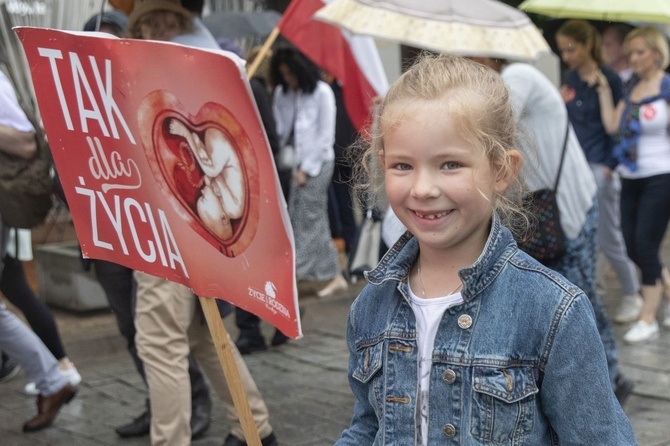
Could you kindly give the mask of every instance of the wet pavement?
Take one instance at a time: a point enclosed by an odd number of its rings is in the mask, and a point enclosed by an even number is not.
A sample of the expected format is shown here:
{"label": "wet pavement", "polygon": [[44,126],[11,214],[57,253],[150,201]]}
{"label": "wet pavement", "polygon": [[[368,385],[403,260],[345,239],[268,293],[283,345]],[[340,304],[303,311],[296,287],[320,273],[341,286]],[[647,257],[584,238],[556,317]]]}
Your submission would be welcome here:
{"label": "wet pavement", "polygon": [[[35,414],[35,399],[21,393],[27,379],[21,374],[9,382],[0,384],[0,446],[80,445],[122,445],[129,446],[150,445],[149,438],[121,439],[114,433],[114,427],[127,422],[142,412],[146,391],[130,360],[111,314],[105,311],[81,314],[54,309],[69,356],[76,364],[83,378],[77,398],[64,408],[52,427],[41,432],[26,434],[21,433],[21,424]],[[270,410],[272,424],[280,443],[287,446],[332,445],[350,420],[353,401],[347,382],[346,371],[348,354],[345,339],[345,326],[348,309],[360,287],[360,282],[345,292],[325,299],[301,294],[301,304],[306,310],[303,320],[304,338],[245,357]],[[633,392],[625,406],[641,446],[670,446],[670,330],[665,329],[659,340],[640,346],[627,346],[620,342],[619,349],[622,370],[636,383]],[[228,431],[222,406],[215,403],[211,426],[199,444],[220,446]],[[606,292],[604,300],[608,310],[612,315],[620,294],[616,280],[603,272],[600,277]],[[227,317],[225,324],[232,336],[236,335],[233,318]],[[263,328],[267,339],[271,337],[274,329],[265,323]],[[620,339],[626,327],[616,326],[616,336]],[[663,257],[670,262],[670,250],[667,242]]]}

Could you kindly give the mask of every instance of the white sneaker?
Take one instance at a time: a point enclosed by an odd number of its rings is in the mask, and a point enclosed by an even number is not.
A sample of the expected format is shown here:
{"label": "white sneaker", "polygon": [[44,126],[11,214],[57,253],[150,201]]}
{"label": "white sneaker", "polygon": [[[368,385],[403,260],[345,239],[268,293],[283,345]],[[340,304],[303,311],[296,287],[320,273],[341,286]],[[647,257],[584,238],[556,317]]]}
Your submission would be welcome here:
{"label": "white sneaker", "polygon": [[617,323],[628,323],[637,320],[640,314],[643,304],[643,298],[638,294],[630,295],[624,296],[619,306],[613,319]]}
{"label": "white sneaker", "polygon": [[[68,380],[69,384],[75,387],[82,382],[82,378],[75,367],[70,368],[65,370],[60,370],[60,373],[64,375]],[[39,395],[40,391],[39,390],[34,382],[30,382],[25,385],[24,390],[24,394],[31,396],[35,396]]]}
{"label": "white sneaker", "polygon": [[666,301],[664,301],[663,306],[664,311],[663,312],[663,320],[662,325],[665,327],[670,328],[670,302]]}
{"label": "white sneaker", "polygon": [[641,343],[658,339],[660,330],[657,322],[655,320],[652,324],[648,324],[642,321],[637,321],[626,333],[623,337],[623,339],[626,343],[633,344]]}

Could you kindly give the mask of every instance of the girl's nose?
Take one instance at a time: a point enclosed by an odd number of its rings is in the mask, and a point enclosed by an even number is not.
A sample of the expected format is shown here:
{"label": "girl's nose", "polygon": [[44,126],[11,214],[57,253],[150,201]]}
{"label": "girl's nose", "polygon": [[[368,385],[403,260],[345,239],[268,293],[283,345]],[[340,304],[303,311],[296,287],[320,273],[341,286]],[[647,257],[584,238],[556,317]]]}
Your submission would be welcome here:
{"label": "girl's nose", "polygon": [[439,195],[439,190],[433,174],[425,170],[417,170],[416,172],[412,190],[413,195],[419,198],[432,198]]}

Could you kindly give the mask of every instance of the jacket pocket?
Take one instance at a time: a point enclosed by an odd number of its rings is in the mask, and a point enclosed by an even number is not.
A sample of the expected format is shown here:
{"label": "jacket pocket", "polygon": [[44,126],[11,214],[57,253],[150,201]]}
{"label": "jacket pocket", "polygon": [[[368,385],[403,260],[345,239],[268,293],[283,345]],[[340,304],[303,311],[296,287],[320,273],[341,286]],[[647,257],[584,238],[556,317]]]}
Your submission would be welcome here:
{"label": "jacket pocket", "polygon": [[383,360],[383,341],[379,341],[375,343],[364,343],[362,342],[357,345],[357,350],[356,354],[357,364],[351,376],[359,381],[366,383],[381,369]]}
{"label": "jacket pocket", "polygon": [[483,367],[475,367],[473,371],[473,378],[471,418],[470,430],[472,435],[482,441],[498,443],[508,441],[513,438],[518,438],[533,428],[533,422],[535,415],[535,395],[538,391],[532,367],[513,367],[505,368]]}

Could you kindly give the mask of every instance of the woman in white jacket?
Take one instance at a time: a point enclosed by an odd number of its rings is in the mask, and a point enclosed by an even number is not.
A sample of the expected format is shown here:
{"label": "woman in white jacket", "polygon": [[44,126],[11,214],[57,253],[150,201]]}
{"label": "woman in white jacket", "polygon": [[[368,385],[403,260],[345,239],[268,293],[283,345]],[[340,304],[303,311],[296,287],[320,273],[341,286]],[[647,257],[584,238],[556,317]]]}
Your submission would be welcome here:
{"label": "woman in white jacket", "polygon": [[322,298],[347,287],[347,283],[341,273],[337,251],[332,243],[327,211],[328,191],[334,168],[334,145],[336,108],[334,95],[329,85],[320,80],[319,70],[303,55],[293,48],[284,48],[276,51],[272,57],[270,70],[272,82],[275,86],[273,109],[276,121],[277,133],[283,146],[290,144],[296,151],[288,202],[289,214],[295,237],[296,255],[296,272],[298,280],[331,281],[317,293]]}

